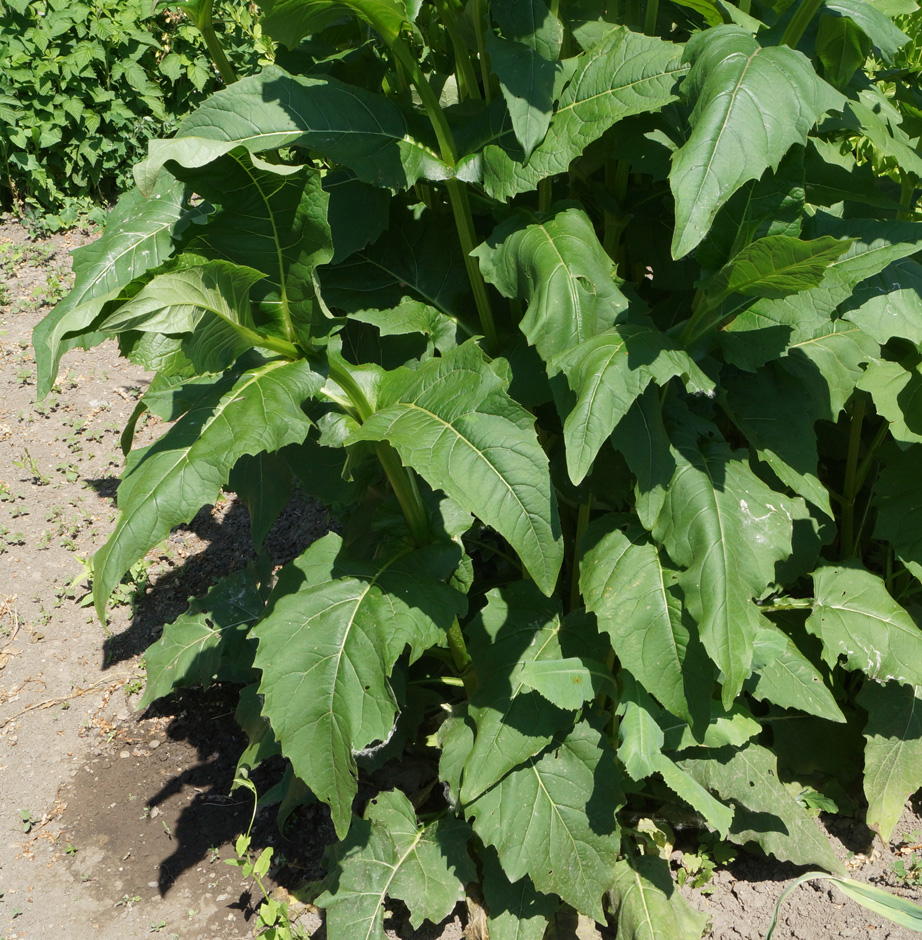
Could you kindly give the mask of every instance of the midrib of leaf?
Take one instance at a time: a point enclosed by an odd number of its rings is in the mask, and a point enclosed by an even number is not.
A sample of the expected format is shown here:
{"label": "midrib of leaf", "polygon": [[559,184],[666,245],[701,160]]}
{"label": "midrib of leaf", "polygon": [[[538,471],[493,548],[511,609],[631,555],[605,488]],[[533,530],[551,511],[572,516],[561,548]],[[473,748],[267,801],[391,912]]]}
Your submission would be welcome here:
{"label": "midrib of leaf", "polygon": [[[898,630],[907,636],[917,637],[919,632],[901,625],[895,621],[871,611],[854,607],[841,606],[831,603],[823,603],[817,606],[821,609],[830,609],[838,611],[843,611],[847,614],[853,615],[857,614],[887,625]],[[845,628],[846,632],[851,633],[846,626]]]}
{"label": "midrib of leaf", "polygon": [[[723,136],[728,126],[733,108],[737,97],[742,87],[743,81],[756,55],[764,49],[756,48],[747,59],[744,67],[729,99],[724,118],[721,125],[719,133],[712,141],[710,153],[703,180],[707,180],[711,174],[712,165]],[[704,189],[704,181],[698,189]]]}
{"label": "midrib of leaf", "polygon": [[[532,759],[531,764],[531,769],[535,776],[541,789],[545,796],[559,825],[563,827],[572,846],[572,855],[576,858],[579,868],[581,879],[583,870],[582,861],[579,854],[577,842],[573,836],[569,827],[559,812],[556,803],[551,796],[544,784],[541,776],[537,769],[538,759]],[[525,837],[522,841],[523,845],[527,840],[527,832]]]}
{"label": "midrib of leaf", "polygon": [[[831,329],[821,335],[812,337],[792,344],[788,347],[788,351],[802,347],[806,347],[810,345],[835,336],[845,336],[855,333],[859,334],[863,331],[856,326],[851,325],[848,329],[837,330]],[[840,323],[844,321],[834,321]]]}
{"label": "midrib of leaf", "polygon": [[417,284],[406,282],[401,274],[393,270],[371,257],[363,251],[357,251],[354,255],[394,278],[401,284],[409,286],[440,312],[448,317],[469,335],[474,335],[470,329],[466,327],[434,297],[432,297]]}
{"label": "midrib of leaf", "polygon": [[[617,91],[632,89],[665,75],[676,74],[689,71],[689,66],[681,63],[677,68],[656,73],[652,75],[647,75],[629,83],[617,86]],[[572,102],[561,107],[555,114],[555,118],[569,110],[597,99],[613,95],[616,89],[609,88],[598,93],[582,98],[577,98]],[[574,94],[576,94],[591,64],[597,60],[604,57],[600,52],[587,61],[586,66],[582,69],[578,78],[574,80],[575,84]]]}
{"label": "midrib of leaf", "polygon": [[907,733],[912,722],[912,719],[919,699],[913,694],[913,703],[908,716],[903,732],[895,737],[895,744],[888,749],[891,756],[889,763],[889,768],[886,774],[887,785],[886,789],[889,791],[890,781],[894,775],[894,768],[896,765],[896,759],[892,758],[894,751],[901,750],[907,739]]}
{"label": "midrib of leaf", "polygon": [[182,647],[170,661],[163,668],[162,672],[175,665],[182,655],[194,647],[202,645],[214,636],[222,634],[226,631],[231,630],[245,623],[250,623],[252,618],[246,618],[231,624],[218,628],[209,628],[210,633],[199,637]]}
{"label": "midrib of leaf", "polygon": [[574,282],[578,279],[570,275],[568,267],[555,241],[548,232],[545,224],[540,221],[539,225],[543,234],[552,248],[558,259],[558,265],[547,276],[548,284],[556,273],[562,269],[565,273],[567,278],[567,288],[573,310],[579,314],[576,318],[577,328],[577,335],[580,342],[584,339],[582,328],[582,310]]}
{"label": "midrib of leaf", "polygon": [[[417,830],[415,837],[406,851],[393,866],[388,866],[386,862],[381,863],[385,867],[389,868],[391,872],[383,888],[377,895],[377,899],[375,910],[375,915],[385,902],[389,887],[397,873],[410,855],[414,852],[422,837],[424,831]],[[369,926],[366,932],[364,940],[370,940],[374,932],[375,916],[373,915],[369,920]],[[368,896],[375,897],[376,892],[367,892]]]}

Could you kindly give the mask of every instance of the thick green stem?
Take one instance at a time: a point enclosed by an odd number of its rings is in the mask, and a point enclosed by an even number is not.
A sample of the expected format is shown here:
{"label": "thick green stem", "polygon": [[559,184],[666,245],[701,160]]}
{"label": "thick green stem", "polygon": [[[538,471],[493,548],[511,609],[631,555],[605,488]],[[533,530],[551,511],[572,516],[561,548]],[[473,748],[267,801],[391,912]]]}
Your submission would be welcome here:
{"label": "thick green stem", "polygon": [[910,220],[914,217],[913,204],[913,199],[916,188],[916,178],[911,174],[905,174],[901,173],[900,180],[901,189],[900,198],[900,209],[897,215],[897,220]]}
{"label": "thick green stem", "polygon": [[656,31],[656,25],[658,13],[659,0],[647,0],[644,24],[644,33],[651,36],[655,35]]}
{"label": "thick green stem", "polygon": [[441,19],[449,35],[453,50],[458,74],[460,97],[475,100],[480,100],[482,96],[470,57],[467,50],[457,34],[457,23],[454,10],[450,2],[446,3],[445,0],[436,0],[436,5]]}
{"label": "thick green stem", "polygon": [[[608,160],[605,167],[605,179],[608,190],[617,203],[619,212],[604,211],[604,221],[603,248],[616,265],[620,264],[621,236],[629,220],[623,210],[627,194],[631,165],[627,160]],[[621,271],[622,276],[626,275],[626,271]]]}
{"label": "thick green stem", "polygon": [[226,56],[214,30],[212,21],[209,15],[207,22],[197,24],[212,59],[226,85],[231,85],[237,81],[237,75]]}
{"label": "thick green stem", "polygon": [[799,5],[787,27],[781,41],[782,43],[792,48],[796,48],[810,22],[822,7],[824,0],[800,0]]}
{"label": "thick green stem", "polygon": [[842,517],[842,529],[840,539],[840,556],[844,559],[851,557],[855,552],[854,535],[854,512],[858,489],[858,465],[862,428],[866,405],[865,398],[857,398],[854,403],[851,420],[850,434],[844,481],[843,493],[845,501]]}
{"label": "thick green stem", "polygon": [[580,590],[580,563],[581,557],[580,544],[589,525],[592,503],[591,493],[589,498],[579,506],[573,552],[573,565],[571,575],[570,610],[575,609],[580,606],[581,595]]}
{"label": "thick green stem", "polygon": [[885,421],[881,425],[867,449],[865,455],[857,469],[855,483],[856,491],[860,491],[863,486],[871,467],[872,462],[876,451],[885,438],[891,424]]}
{"label": "thick green stem", "polygon": [[465,689],[469,697],[473,695],[477,687],[477,682],[466,643],[457,618],[455,618],[447,635],[449,647],[456,670],[461,678]]}
{"label": "thick green stem", "polygon": [[492,94],[490,83],[490,72],[489,57],[485,45],[484,18],[482,0],[472,0],[473,6],[473,15],[475,31],[484,97],[486,103],[491,104]]}
{"label": "thick green stem", "polygon": [[[498,348],[498,340],[488,293],[476,259],[471,254],[477,244],[470,204],[466,187],[459,179],[454,177],[445,181],[469,280],[479,315],[481,328],[486,340],[488,352],[495,353]],[[452,170],[457,162],[457,155],[451,130],[437,97],[408,47],[398,36],[388,41],[395,56],[404,67],[426,110],[436,135],[442,159]]]}
{"label": "thick green stem", "polygon": [[[376,446],[376,453],[400,505],[415,543],[419,546],[427,544],[431,539],[428,516],[412,472],[401,463],[396,452],[385,440]],[[358,420],[363,423],[372,415],[373,410],[362,390],[345,368],[330,357],[329,362],[330,376],[345,392],[353,406]]]}

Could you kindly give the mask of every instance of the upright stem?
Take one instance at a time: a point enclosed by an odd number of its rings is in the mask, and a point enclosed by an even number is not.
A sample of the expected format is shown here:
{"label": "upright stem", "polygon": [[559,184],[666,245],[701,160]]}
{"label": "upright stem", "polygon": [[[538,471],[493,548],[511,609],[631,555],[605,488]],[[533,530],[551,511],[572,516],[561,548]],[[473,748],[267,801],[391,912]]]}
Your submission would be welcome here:
{"label": "upright stem", "polygon": [[913,217],[913,211],[912,202],[916,187],[916,180],[913,174],[906,173],[901,173],[900,178],[901,189],[900,200],[900,209],[897,215],[897,220],[911,220]]}
{"label": "upright stem", "polygon": [[576,530],[574,539],[573,560],[573,565],[571,576],[570,609],[574,609],[580,606],[580,585],[579,581],[580,573],[580,543],[588,527],[591,513],[592,499],[591,493],[589,498],[579,506]]}
{"label": "upright stem", "polygon": [[206,23],[197,24],[213,61],[226,85],[231,85],[237,81],[237,75],[226,56],[213,27],[210,15]]}
{"label": "upright stem", "polygon": [[861,434],[866,405],[865,398],[857,398],[854,403],[852,414],[843,492],[844,500],[840,546],[840,554],[843,559],[849,558],[854,552],[854,513],[858,487],[858,463],[861,444]]}
{"label": "upright stem", "polygon": [[799,5],[787,27],[781,41],[782,43],[792,48],[796,48],[802,37],[808,25],[821,8],[824,0],[800,0]]}
{"label": "upright stem", "polygon": [[658,13],[659,0],[647,0],[644,25],[644,33],[651,36],[655,34],[656,30],[656,24]]}
{"label": "upright stem", "polygon": [[489,58],[485,46],[485,36],[483,22],[483,13],[482,0],[472,0],[473,6],[473,14],[476,40],[477,44],[484,98],[487,104],[491,104],[492,94],[490,83],[490,75]]}
{"label": "upright stem", "polygon": [[447,636],[449,647],[456,670],[461,678],[468,696],[472,696],[476,690],[476,676],[472,667],[470,655],[467,648],[466,643],[457,618],[455,618],[448,632]]}

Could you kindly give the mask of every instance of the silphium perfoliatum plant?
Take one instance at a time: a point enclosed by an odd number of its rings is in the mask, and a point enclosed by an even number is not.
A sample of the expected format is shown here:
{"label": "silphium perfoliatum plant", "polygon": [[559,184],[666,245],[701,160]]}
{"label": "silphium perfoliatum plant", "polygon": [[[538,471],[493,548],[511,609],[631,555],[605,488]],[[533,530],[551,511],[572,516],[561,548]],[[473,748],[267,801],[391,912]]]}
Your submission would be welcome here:
{"label": "silphium perfoliatum plant", "polygon": [[[615,918],[621,938],[698,938],[706,922],[673,888],[667,858],[649,832],[693,827],[799,865],[844,871],[813,818],[817,807],[855,813],[863,800],[868,824],[888,839],[907,796],[922,784],[922,635],[915,621],[922,569],[922,266],[922,227],[914,209],[922,167],[915,47],[892,19],[914,13],[912,0],[867,0],[575,2],[564,0],[263,0],[261,29],[279,44],[275,64],[214,94],[167,140],[154,141],[101,238],[75,255],[76,288],[35,330],[40,394],[51,388],[62,353],[115,337],[124,356],[156,373],[123,439],[127,455],[115,532],[95,557],[93,590],[99,616],[129,566],[226,488],[248,505],[257,550],[295,485],[327,505],[337,526],[277,573],[264,561],[219,582],[148,651],[145,704],[179,686],[225,679],[242,684],[238,718],[251,737],[242,769],[280,752],[291,766],[276,794],[284,816],[306,794],[328,805],[338,837],[318,899],[332,940],[382,936],[387,898],[405,902],[413,924],[444,919],[466,893],[480,899],[491,939],[540,938],[558,917]],[[360,776],[412,754],[416,784],[358,800]],[[145,410],[173,423],[155,444],[131,450],[133,423]]]}

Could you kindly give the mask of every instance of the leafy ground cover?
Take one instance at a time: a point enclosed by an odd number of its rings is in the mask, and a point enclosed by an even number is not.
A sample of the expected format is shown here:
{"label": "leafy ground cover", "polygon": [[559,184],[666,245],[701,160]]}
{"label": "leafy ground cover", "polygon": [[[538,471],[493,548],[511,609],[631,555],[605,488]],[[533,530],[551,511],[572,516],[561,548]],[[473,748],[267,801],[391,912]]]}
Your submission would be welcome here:
{"label": "leafy ground cover", "polygon": [[[544,2],[409,6],[395,0],[266,0],[262,28],[289,53],[210,98],[167,140],[154,141],[99,240],[75,256],[76,286],[34,332],[39,397],[51,389],[65,352],[115,338],[128,361],[157,372],[126,425],[116,528],[92,560],[93,600],[101,621],[126,575],[175,528],[230,489],[249,507],[255,561],[200,596],[147,653],[146,705],[180,687],[221,680],[241,685],[237,716],[250,741],[236,768],[242,778],[280,755],[289,770],[264,799],[278,801],[281,824],[298,805],[325,804],[338,838],[309,897],[325,912],[329,937],[381,936],[388,901],[406,904],[412,925],[443,920],[465,896],[476,899],[491,937],[540,938],[562,919],[617,923],[619,937],[700,937],[707,920],[674,888],[668,848],[676,829],[841,875],[846,868],[815,824],[816,809],[860,818],[887,843],[922,776],[917,720],[922,640],[914,615],[922,557],[909,520],[918,512],[919,245],[914,42],[887,13],[866,4],[648,5],[641,11]],[[329,507],[336,527],[279,570],[260,550],[295,483]],[[368,794],[363,784],[389,764],[419,767],[417,780]],[[151,416],[172,424],[154,443],[132,446],[137,425]]]}

